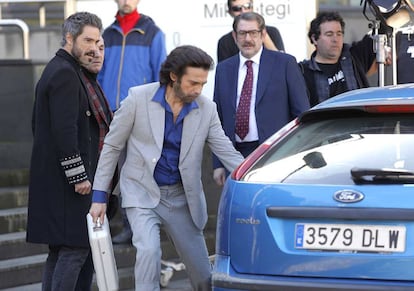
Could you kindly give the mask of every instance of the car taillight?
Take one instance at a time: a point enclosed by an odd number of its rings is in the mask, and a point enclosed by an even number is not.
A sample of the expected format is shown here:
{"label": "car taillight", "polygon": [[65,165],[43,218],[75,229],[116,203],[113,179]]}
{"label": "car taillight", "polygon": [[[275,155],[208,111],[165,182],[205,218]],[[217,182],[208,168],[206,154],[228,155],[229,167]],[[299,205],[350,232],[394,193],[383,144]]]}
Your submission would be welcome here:
{"label": "car taillight", "polygon": [[296,118],[287,124],[255,149],[232,173],[231,178],[235,180],[241,180],[246,173],[256,162],[271,146],[283,137],[293,129],[299,124],[298,119]]}
{"label": "car taillight", "polygon": [[414,105],[378,105],[376,106],[365,106],[365,110],[366,112],[375,113],[414,113]]}
{"label": "car taillight", "polygon": [[270,144],[264,143],[262,143],[259,147],[246,158],[233,172],[231,176],[233,180],[240,180],[251,166],[256,162],[258,158],[262,156],[263,152],[264,154],[270,146]]}

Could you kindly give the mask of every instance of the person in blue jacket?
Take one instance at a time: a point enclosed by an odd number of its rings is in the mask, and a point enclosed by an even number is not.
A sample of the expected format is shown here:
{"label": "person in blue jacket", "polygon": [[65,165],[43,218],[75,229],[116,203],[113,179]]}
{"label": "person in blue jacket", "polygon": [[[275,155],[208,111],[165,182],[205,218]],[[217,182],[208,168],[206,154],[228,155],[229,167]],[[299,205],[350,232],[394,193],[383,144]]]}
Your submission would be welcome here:
{"label": "person in blue jacket", "polygon": [[162,64],[166,58],[166,52],[165,37],[163,32],[149,16],[139,13],[137,7],[139,0],[116,0],[118,7],[118,11],[115,17],[116,19],[110,26],[105,29],[103,36],[105,43],[105,58],[104,65],[98,76],[98,79],[108,99],[112,111],[116,111],[119,107],[121,102],[127,95],[130,87],[136,86],[157,81],[159,80],[159,72]]}
{"label": "person in blue jacket", "polygon": [[[128,91],[131,87],[159,81],[159,72],[162,64],[166,58],[166,53],[165,36],[163,32],[150,17],[138,12],[137,7],[140,0],[116,0],[118,7],[115,21],[108,27],[104,31],[103,36],[105,43],[105,59],[103,67],[98,76],[98,80],[106,95],[111,109],[114,112],[118,110],[123,99],[128,95]],[[113,237],[113,243],[127,243],[131,241],[132,233],[124,209],[122,209],[123,225],[123,230],[117,235]],[[123,158],[121,156],[120,163],[121,167]]]}

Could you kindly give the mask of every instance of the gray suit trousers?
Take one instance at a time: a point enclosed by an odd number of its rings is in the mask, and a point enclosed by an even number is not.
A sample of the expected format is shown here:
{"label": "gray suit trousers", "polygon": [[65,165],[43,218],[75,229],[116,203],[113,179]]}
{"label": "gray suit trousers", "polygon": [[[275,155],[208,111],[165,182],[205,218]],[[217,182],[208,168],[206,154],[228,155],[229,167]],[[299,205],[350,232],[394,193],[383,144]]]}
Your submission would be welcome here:
{"label": "gray suit trousers", "polygon": [[211,291],[211,266],[208,256],[208,252],[203,234],[194,224],[190,214],[184,190],[181,184],[160,187],[161,193],[161,200],[155,209],[147,209],[135,207],[125,209],[126,210],[133,234],[132,242],[137,251],[136,256],[135,271],[135,290],[150,291],[156,291],[160,290],[159,279],[160,281],[161,264],[160,227],[162,225],[175,246],[176,250],[186,267],[186,271],[190,279],[193,289],[199,291]]}

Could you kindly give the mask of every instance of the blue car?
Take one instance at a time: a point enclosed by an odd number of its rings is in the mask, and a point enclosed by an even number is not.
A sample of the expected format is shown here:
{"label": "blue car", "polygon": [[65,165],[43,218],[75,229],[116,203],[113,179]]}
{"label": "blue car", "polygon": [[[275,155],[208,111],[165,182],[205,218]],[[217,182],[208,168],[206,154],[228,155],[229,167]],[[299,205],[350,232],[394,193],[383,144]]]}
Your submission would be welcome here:
{"label": "blue car", "polygon": [[212,281],[214,291],[243,290],[388,290],[414,290],[414,84],[355,90],[330,99],[314,107],[287,125],[258,147],[229,177],[224,187],[219,206],[217,221],[216,252]]}

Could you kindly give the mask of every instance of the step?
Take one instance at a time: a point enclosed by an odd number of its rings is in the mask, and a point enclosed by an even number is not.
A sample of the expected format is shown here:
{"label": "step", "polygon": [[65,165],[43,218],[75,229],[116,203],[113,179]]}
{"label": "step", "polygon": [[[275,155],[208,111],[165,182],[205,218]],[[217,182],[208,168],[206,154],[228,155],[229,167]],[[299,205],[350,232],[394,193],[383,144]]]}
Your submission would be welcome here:
{"label": "step", "polygon": [[0,210],[0,234],[19,232],[23,231],[26,229],[27,217],[27,207],[20,207],[16,208],[4,209]]}
{"label": "step", "polygon": [[[47,245],[24,243],[25,233],[22,232],[11,234],[2,235],[3,241],[0,245],[0,249],[1,253],[9,252],[14,254],[13,257],[0,260],[0,289],[23,286],[28,289],[32,284],[40,282],[43,269],[44,263],[47,257]],[[128,289],[133,288],[133,268],[135,261],[136,250],[131,244],[123,244],[121,245],[114,245],[114,253],[118,269],[120,269],[120,278],[122,269],[126,273],[128,269],[130,273],[129,277],[124,275],[119,284],[123,284],[123,288]],[[161,242],[163,253],[163,260],[176,261],[178,256],[170,242],[166,240]],[[182,272],[176,272],[175,277],[182,278]],[[26,251],[21,249],[26,245]],[[25,255],[20,257],[14,257],[18,255]],[[8,237],[8,244],[5,242]],[[13,241],[16,244],[13,246]]]}
{"label": "step", "polygon": [[28,185],[29,181],[29,169],[25,168],[21,168],[23,169],[0,169],[0,187],[25,186]]}
{"label": "step", "polygon": [[40,244],[26,243],[26,232],[22,231],[23,232],[18,232],[3,234],[0,235],[0,260],[5,260],[15,258],[35,255],[40,254],[47,253],[48,249],[47,245]]}
{"label": "step", "polygon": [[[0,234],[24,231],[26,230],[27,218],[27,207],[25,206],[23,207],[19,207],[3,209],[0,209]],[[121,224],[119,215],[119,214],[114,218],[114,222],[111,226],[111,232],[113,236],[120,232]],[[215,232],[216,219],[216,215],[210,215],[208,222],[205,229],[206,232]],[[25,204],[23,198],[26,194],[24,189],[23,188],[16,190],[15,194],[22,196],[18,197],[11,198],[11,201],[15,199],[17,204]],[[14,194],[9,190],[3,190],[6,196]],[[2,203],[2,196],[0,193],[0,203]]]}
{"label": "step", "polygon": [[[128,290],[134,287],[134,270],[131,266],[131,268],[124,268],[118,269],[119,283],[119,290]],[[41,281],[37,280],[36,282],[27,284],[22,284],[17,286],[7,287],[0,289],[3,291],[42,291],[41,285]],[[99,291],[96,281],[95,274],[92,283],[92,291]],[[180,277],[172,278],[172,280],[177,279],[184,277],[181,274]]]}
{"label": "step", "polygon": [[[39,244],[39,248],[43,248],[43,253],[15,258],[0,260],[0,289],[24,285],[36,283],[41,281],[41,276],[43,271],[43,267],[47,257],[47,246]],[[118,269],[126,269],[131,268],[132,270],[135,260],[135,248],[131,245],[114,245],[114,252]],[[133,271],[131,271],[131,276],[133,276]],[[26,244],[29,245],[36,245],[34,244]],[[129,284],[127,288],[130,288]]]}
{"label": "step", "polygon": [[[4,234],[0,235],[0,260],[7,260],[15,258],[25,257],[32,256],[40,254],[44,254],[48,252],[48,248],[46,244],[42,244],[30,243],[26,242],[26,232],[22,231],[23,232],[19,232]],[[136,251],[132,244],[123,244],[119,245],[113,245],[114,252],[118,267],[130,266],[134,264]],[[162,242],[163,246],[167,251],[168,255],[171,252],[167,250],[172,246],[168,246],[167,242]]]}
{"label": "step", "polygon": [[[19,207],[3,209],[2,210],[0,206],[0,235],[3,234],[17,232],[25,231],[27,222],[27,207],[25,206],[23,207]],[[111,233],[115,234],[121,231],[122,226],[121,217],[116,216],[111,223]],[[22,197],[18,197],[10,198],[16,200],[18,204],[24,204],[23,200],[24,193],[20,193],[23,189],[15,190],[14,194],[18,195],[22,195]],[[0,187],[0,203],[3,203],[2,200],[3,199],[1,194],[2,188],[5,193],[11,192]],[[3,195],[7,196],[11,193]]]}
{"label": "step", "polygon": [[[29,167],[31,154],[32,142],[30,141],[4,141],[0,140],[0,169],[9,169],[16,168]],[[20,123],[27,127],[27,120],[25,125],[23,121]],[[16,120],[11,122],[20,122],[17,121],[19,117],[15,117]],[[6,118],[0,118],[1,123]],[[26,112],[21,114],[27,114]],[[2,134],[6,134],[3,131]],[[2,73],[0,71],[0,76]],[[1,97],[5,96],[0,96]]]}
{"label": "step", "polygon": [[[167,291],[191,291],[190,283],[184,270],[183,271],[175,272],[173,276],[167,286],[160,290]],[[119,290],[122,291],[126,290],[130,291],[134,291],[134,270],[131,266],[131,268],[124,268],[118,269],[119,283]],[[0,290],[5,291],[41,291],[41,282],[38,283],[28,284],[15,287],[6,288]],[[99,291],[96,283],[96,279],[94,275],[92,286],[92,291]]]}
{"label": "step", "polygon": [[12,187],[0,187],[0,209],[6,209],[19,207],[23,207],[27,206],[28,200],[28,187],[26,186],[16,186]]}
{"label": "step", "polygon": [[[22,231],[23,232],[19,232],[4,234],[0,235],[0,260],[4,260],[47,253],[48,249],[47,245],[43,244],[39,244],[31,243],[26,242],[26,232]],[[130,244],[123,244],[121,245],[114,245],[114,251],[119,267],[130,266],[134,264],[135,258],[135,248]],[[169,248],[166,244],[165,249]]]}
{"label": "step", "polygon": [[[39,253],[43,248],[39,248],[38,244],[27,244],[25,238],[26,234],[25,232],[27,217],[27,208],[24,207],[19,208],[0,210],[0,259],[5,259],[11,257],[19,257]],[[163,250],[163,254],[166,258],[177,257],[178,255],[162,229],[161,228],[160,238],[161,236]],[[209,252],[213,253],[215,249],[215,231],[211,230],[206,230],[205,232],[206,242]],[[115,233],[112,228],[119,227],[119,222],[115,220],[113,221],[114,227],[111,223],[111,233]],[[127,257],[133,255],[129,252],[124,255]],[[124,246],[126,245],[114,245],[113,247]],[[120,255],[125,252],[127,251],[123,249]]]}
{"label": "step", "polygon": [[44,263],[47,257],[47,254],[38,254],[38,255],[16,258],[5,260],[0,261],[0,289],[12,287],[34,283],[41,281],[42,272]]}
{"label": "step", "polygon": [[[10,259],[0,261],[0,289],[11,288],[18,290],[36,290],[40,285],[43,269],[48,254],[46,253],[36,255]],[[125,289],[133,288],[133,275],[134,277],[133,267],[135,259],[135,251],[132,246],[120,246],[118,247],[114,247],[114,251],[120,278],[120,284]]]}
{"label": "step", "polygon": [[[47,257],[46,253],[37,255],[0,261],[0,289],[9,288],[5,290],[40,290],[40,284],[44,263]],[[131,251],[132,246],[127,246],[114,246],[114,251],[117,263],[119,278],[120,290],[124,290],[134,288],[134,271],[135,251]],[[184,270],[174,272],[171,281],[186,278],[186,274]],[[92,290],[98,291],[95,278]],[[130,253],[129,257],[133,259],[123,261],[128,253]],[[178,260],[173,258],[168,260],[177,262]]]}
{"label": "step", "polygon": [[[8,233],[0,235],[0,260],[3,260],[46,253],[48,250],[47,246],[42,244],[26,243],[26,232],[22,231],[20,232]],[[135,260],[135,248],[130,244],[123,244],[119,245],[115,244],[113,247],[119,267],[129,266],[133,264]],[[173,258],[178,256],[171,242],[166,237],[166,235],[161,234],[162,240],[163,258]],[[207,247],[210,254],[214,253],[215,245],[215,236],[213,232],[209,231],[205,233]]]}
{"label": "step", "polygon": [[[161,290],[168,291],[172,290],[189,291],[191,290],[187,275],[185,271],[175,271],[167,286],[161,288]],[[119,284],[119,290],[134,290],[134,267],[128,268],[118,268]],[[26,284],[8,288],[0,289],[3,291],[41,291],[41,282]],[[94,274],[92,285],[92,291],[99,291],[97,285],[96,278]],[[183,285],[186,286],[183,290]]]}

